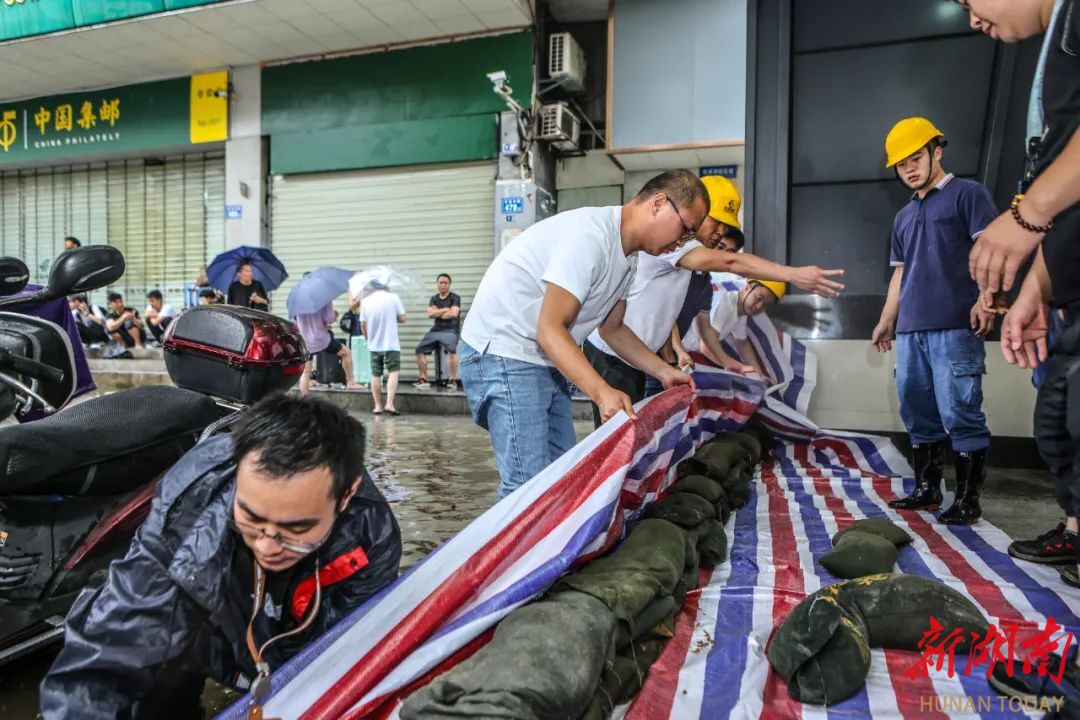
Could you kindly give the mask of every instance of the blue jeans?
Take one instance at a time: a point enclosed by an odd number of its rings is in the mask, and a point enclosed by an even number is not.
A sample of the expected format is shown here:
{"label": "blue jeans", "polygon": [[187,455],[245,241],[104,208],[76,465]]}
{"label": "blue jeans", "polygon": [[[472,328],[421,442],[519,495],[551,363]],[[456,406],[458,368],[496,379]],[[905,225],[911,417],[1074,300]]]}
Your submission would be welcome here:
{"label": "blue jeans", "polygon": [[475,423],[489,432],[500,477],[498,496],[502,498],[514,491],[576,444],[568,382],[556,369],[491,354],[481,354],[463,341],[459,341],[459,372]]}
{"label": "blue jeans", "polygon": [[983,340],[967,329],[898,333],[896,337],[896,382],[900,405],[900,414],[914,444],[937,442],[950,438],[954,450],[958,452],[972,452],[988,447],[990,435],[982,408],[982,376],[985,372],[985,350]]}

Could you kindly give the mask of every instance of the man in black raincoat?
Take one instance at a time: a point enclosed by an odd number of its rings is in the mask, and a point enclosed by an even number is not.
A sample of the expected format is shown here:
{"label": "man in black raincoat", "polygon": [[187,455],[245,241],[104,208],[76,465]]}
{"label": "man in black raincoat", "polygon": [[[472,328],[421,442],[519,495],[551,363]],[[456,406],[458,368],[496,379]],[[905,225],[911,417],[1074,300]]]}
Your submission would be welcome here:
{"label": "man in black raincoat", "polygon": [[364,469],[364,426],[341,410],[317,399],[278,395],[255,405],[231,435],[215,437],[195,447],[159,483],[151,510],[124,559],[113,563],[103,588],[82,594],[68,616],[64,647],[41,685],[41,707],[44,718],[201,718],[200,697],[206,676],[243,689],[253,682],[253,694],[281,664],[396,578],[401,554],[400,531],[389,506]]}

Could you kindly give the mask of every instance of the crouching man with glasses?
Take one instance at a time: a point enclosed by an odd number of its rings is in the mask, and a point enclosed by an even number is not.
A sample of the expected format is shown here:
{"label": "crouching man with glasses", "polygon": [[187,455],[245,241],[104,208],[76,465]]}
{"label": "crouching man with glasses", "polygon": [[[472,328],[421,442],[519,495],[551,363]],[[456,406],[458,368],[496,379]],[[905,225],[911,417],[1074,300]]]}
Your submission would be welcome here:
{"label": "crouching man with glasses", "polygon": [[254,406],[230,435],[217,436],[195,447],[158,484],[150,513],[123,559],[113,562],[103,587],[82,594],[67,618],[65,644],[41,686],[41,707],[44,718],[202,718],[201,694],[207,676],[251,693],[260,703],[269,692],[271,672],[397,577],[401,551],[400,531],[389,506],[364,469],[365,431],[360,423],[338,408],[313,398],[277,395]]}

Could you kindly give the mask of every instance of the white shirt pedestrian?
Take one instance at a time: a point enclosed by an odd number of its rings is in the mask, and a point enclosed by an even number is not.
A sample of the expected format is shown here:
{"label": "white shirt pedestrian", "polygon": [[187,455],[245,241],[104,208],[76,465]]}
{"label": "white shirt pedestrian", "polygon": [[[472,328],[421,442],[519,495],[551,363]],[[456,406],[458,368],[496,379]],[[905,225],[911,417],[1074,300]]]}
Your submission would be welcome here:
{"label": "white shirt pedestrian", "polygon": [[360,311],[360,322],[366,323],[368,348],[372,352],[387,352],[400,351],[400,344],[398,326],[398,318],[406,314],[401,300],[397,295],[387,290],[378,290],[363,298]]}

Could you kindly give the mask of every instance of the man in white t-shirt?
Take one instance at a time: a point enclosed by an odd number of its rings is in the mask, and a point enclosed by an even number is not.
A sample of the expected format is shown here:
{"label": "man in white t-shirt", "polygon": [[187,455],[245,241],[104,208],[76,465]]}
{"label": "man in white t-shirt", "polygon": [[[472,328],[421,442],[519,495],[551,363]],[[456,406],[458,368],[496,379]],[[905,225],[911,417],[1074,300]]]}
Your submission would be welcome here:
{"label": "man in white t-shirt", "polygon": [[363,298],[360,311],[361,332],[366,338],[371,354],[371,366],[372,372],[371,389],[374,403],[373,414],[380,415],[384,410],[381,395],[381,385],[384,368],[387,374],[387,392],[385,412],[394,416],[399,415],[394,404],[400,369],[400,346],[398,326],[406,322],[405,309],[399,297],[385,288],[377,286],[375,291]]}
{"label": "man in white t-shirt", "polygon": [[148,305],[143,315],[148,328],[156,341],[160,343],[165,331],[178,314],[170,305],[164,303],[162,293],[157,290],[151,290],[147,295]]}
{"label": "man in white t-shirt", "polygon": [[[729,179],[718,176],[707,176],[701,180],[708,191],[710,203],[709,215],[699,228],[696,239],[673,251],[656,256],[641,256],[627,300],[623,322],[654,352],[659,352],[673,335],[673,329],[684,303],[693,272],[731,272],[771,279],[789,280],[804,289],[826,297],[835,297],[844,286],[828,277],[841,274],[843,270],[823,270],[815,266],[795,267],[784,266],[747,253],[736,253],[720,248],[729,227],[739,228],[738,211],[742,201],[738,190]],[[646,375],[615,353],[597,332],[593,332],[585,343],[584,352],[593,367],[607,383],[628,394],[635,403],[646,396]],[[601,422],[599,410],[594,403],[594,422],[598,428]],[[689,360],[682,355],[677,366],[683,367]]]}
{"label": "man in white t-shirt", "polygon": [[584,208],[565,212],[535,224],[508,244],[486,271],[464,324],[459,349],[459,369],[475,422],[489,431],[500,475],[500,498],[518,488],[575,444],[568,380],[597,403],[605,420],[623,410],[634,419],[631,398],[604,382],[581,352],[581,343],[598,326],[606,342],[630,362],[661,380],[667,386],[693,383],[688,375],[663,363],[623,322],[625,302],[640,252],[655,254],[673,250],[694,235],[708,212],[707,194],[699,179],[688,171],[678,169],[653,178],[631,202],[622,207]]}
{"label": "man in white t-shirt", "polygon": [[[771,380],[748,337],[747,318],[765,312],[767,308],[781,300],[786,292],[785,283],[765,280],[751,280],[739,290],[719,290],[713,293],[712,306],[706,323],[699,315],[697,326],[701,336],[702,345],[724,369],[743,374],[756,374]],[[719,343],[730,339],[742,361],[727,354]]]}

